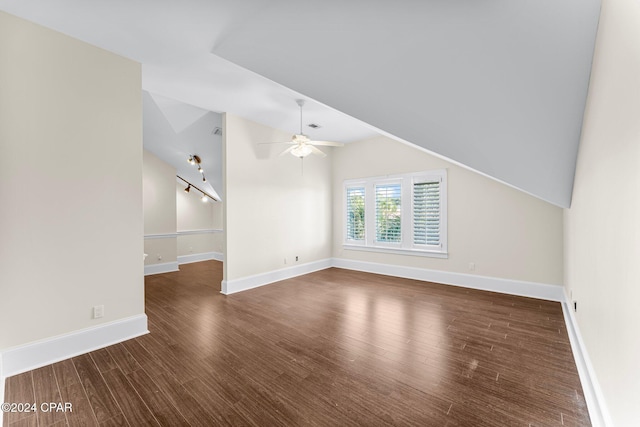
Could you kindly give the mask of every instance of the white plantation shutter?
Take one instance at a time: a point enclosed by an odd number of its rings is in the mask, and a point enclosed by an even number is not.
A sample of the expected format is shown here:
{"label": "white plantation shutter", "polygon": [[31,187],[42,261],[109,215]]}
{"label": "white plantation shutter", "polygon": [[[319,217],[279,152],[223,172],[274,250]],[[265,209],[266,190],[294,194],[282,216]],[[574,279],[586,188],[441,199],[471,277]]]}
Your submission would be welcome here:
{"label": "white plantation shutter", "polygon": [[440,180],[436,181],[418,182],[413,183],[413,204],[412,208],[413,228],[413,241],[414,245],[432,246],[441,246],[441,200],[440,193],[441,189]]}
{"label": "white plantation shutter", "polygon": [[344,180],[343,230],[344,236],[343,245],[346,250],[381,252],[440,258],[448,258],[447,189],[447,173],[446,169]]}
{"label": "white plantation shutter", "polygon": [[346,239],[350,241],[364,241],[365,234],[364,221],[365,187],[349,187],[346,189],[347,207],[346,232]]}
{"label": "white plantation shutter", "polygon": [[401,242],[401,184],[383,184],[375,186],[376,225],[376,242],[395,243]]}

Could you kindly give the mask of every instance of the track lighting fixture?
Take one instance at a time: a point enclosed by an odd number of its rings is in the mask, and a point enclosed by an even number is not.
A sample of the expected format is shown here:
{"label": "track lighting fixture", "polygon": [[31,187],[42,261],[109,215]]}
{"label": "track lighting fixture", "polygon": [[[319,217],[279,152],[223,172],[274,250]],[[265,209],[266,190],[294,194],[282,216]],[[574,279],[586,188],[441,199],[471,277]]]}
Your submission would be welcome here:
{"label": "track lighting fixture", "polygon": [[197,165],[197,171],[203,175],[203,182],[206,182],[206,178],[204,176],[204,171],[201,166],[201,158],[197,155],[193,154],[195,155],[189,155],[188,162],[193,165]]}
{"label": "track lighting fixture", "polygon": [[[204,171],[201,166],[201,158],[197,155],[193,154],[188,156],[188,162],[193,165],[197,165],[197,169],[200,174],[202,174],[202,182],[205,183],[207,182],[206,178],[204,174]],[[214,202],[218,200],[206,193],[202,190],[179,176],[177,177],[188,185],[184,191],[189,193],[191,186],[203,194],[201,200],[206,203],[210,197]]]}
{"label": "track lighting fixture", "polygon": [[[190,193],[191,188],[192,188],[203,194],[202,195],[201,200],[206,203],[210,198],[213,201],[219,201],[218,199],[212,196],[196,186],[192,184],[177,174],[177,178],[187,184],[187,187],[183,190],[187,193]],[[203,176],[203,181],[207,182],[206,181]]]}

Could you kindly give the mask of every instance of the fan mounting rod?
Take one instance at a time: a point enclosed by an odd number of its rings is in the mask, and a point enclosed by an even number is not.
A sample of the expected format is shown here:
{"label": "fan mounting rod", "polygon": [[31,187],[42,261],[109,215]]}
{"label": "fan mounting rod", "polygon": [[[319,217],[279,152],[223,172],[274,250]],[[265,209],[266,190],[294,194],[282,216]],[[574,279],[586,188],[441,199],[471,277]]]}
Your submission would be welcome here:
{"label": "fan mounting rod", "polygon": [[305,100],[303,99],[297,99],[296,102],[297,104],[300,108],[300,135],[303,135],[302,130],[302,110],[305,103]]}

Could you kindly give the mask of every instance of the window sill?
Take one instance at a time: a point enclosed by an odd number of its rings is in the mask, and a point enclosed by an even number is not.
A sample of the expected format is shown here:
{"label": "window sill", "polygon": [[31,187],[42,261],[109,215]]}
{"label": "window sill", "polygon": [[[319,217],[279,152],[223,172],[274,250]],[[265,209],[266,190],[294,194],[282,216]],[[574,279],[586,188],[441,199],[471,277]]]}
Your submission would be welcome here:
{"label": "window sill", "polygon": [[370,252],[390,253],[395,254],[426,257],[446,259],[448,258],[448,253],[444,252],[424,250],[414,249],[406,249],[382,247],[376,246],[377,247],[347,244],[343,244],[343,248],[346,250],[350,250]]}

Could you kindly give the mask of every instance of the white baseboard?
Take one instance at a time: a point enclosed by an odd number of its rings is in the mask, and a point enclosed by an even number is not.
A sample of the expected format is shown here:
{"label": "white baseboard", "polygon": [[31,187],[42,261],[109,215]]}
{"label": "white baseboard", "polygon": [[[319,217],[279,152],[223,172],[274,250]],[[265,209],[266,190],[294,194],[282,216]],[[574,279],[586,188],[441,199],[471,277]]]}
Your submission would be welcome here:
{"label": "white baseboard", "polygon": [[521,296],[560,302],[564,301],[564,288],[559,285],[546,284],[492,277],[417,268],[352,260],[341,258],[332,258],[332,267],[372,273],[438,283]]}
{"label": "white baseboard", "polygon": [[571,300],[565,292],[565,299],[562,304],[563,313],[573,353],[590,417],[593,427],[601,427],[614,426],[611,418],[600,386],[596,374],[581,336],[575,315],[571,305]]}
{"label": "white baseboard", "polygon": [[241,278],[230,281],[222,281],[221,293],[228,295],[238,292],[251,289],[272,283],[329,268],[333,265],[330,258],[286,268],[265,273]]}
{"label": "white baseboard", "polygon": [[230,294],[246,290],[331,267],[353,270],[391,276],[432,282],[501,293],[560,302],[564,301],[564,291],[562,286],[500,278],[424,269],[418,268],[343,259],[343,258],[328,259],[233,280],[234,281],[222,281],[222,294]]}
{"label": "white baseboard", "polygon": [[144,274],[145,276],[149,275],[180,271],[179,270],[177,260],[176,262],[172,262],[157,264],[144,265]]}
{"label": "white baseboard", "polygon": [[217,252],[207,252],[205,253],[182,255],[177,257],[177,261],[179,265],[198,262],[211,260],[224,261],[224,254]]}
{"label": "white baseboard", "polygon": [[4,378],[44,366],[139,336],[148,333],[146,313],[61,335],[4,350],[0,354],[2,361],[2,371],[0,375]]}

